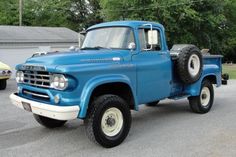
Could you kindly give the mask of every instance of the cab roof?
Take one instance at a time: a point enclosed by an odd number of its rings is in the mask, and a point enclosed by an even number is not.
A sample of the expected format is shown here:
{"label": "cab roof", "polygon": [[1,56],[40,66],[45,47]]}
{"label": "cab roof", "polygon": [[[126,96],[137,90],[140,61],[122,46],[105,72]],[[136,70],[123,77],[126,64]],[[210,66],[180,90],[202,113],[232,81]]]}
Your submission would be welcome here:
{"label": "cab roof", "polygon": [[164,29],[163,25],[162,25],[159,23],[147,21],[115,21],[111,22],[107,22],[94,25],[88,28],[87,30],[88,30],[104,27],[120,26],[126,26],[135,28],[136,27],[141,26],[145,24],[153,24],[151,25],[159,27],[163,29]]}

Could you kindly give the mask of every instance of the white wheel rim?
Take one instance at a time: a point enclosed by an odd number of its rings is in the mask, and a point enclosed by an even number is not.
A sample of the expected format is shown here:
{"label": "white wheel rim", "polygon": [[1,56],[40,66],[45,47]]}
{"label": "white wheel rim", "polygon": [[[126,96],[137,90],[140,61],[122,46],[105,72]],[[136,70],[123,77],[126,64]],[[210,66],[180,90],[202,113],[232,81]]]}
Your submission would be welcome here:
{"label": "white wheel rim", "polygon": [[114,107],[111,108],[107,109],[104,113],[102,117],[101,123],[101,127],[103,132],[105,135],[110,137],[115,136],[121,131],[124,121],[123,123],[123,116],[120,110]]}
{"label": "white wheel rim", "polygon": [[200,98],[202,106],[206,107],[209,103],[210,99],[210,91],[208,87],[203,87],[201,93]]}
{"label": "white wheel rim", "polygon": [[194,54],[190,56],[188,63],[188,70],[191,76],[196,76],[198,73],[200,69],[200,61],[199,57],[195,54]]}

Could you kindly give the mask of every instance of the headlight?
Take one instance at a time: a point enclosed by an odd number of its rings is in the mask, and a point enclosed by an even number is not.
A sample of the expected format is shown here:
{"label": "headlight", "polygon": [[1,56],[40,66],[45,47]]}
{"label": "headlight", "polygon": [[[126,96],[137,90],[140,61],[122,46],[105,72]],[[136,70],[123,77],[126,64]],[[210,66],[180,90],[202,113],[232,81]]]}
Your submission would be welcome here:
{"label": "headlight", "polygon": [[6,75],[6,71],[2,71],[2,75]]}
{"label": "headlight", "polygon": [[24,81],[24,73],[21,71],[17,71],[16,74],[16,82],[19,83],[25,82]]}
{"label": "headlight", "polygon": [[52,76],[51,87],[55,89],[62,90],[66,89],[68,85],[68,81],[65,77],[64,75],[60,74],[55,74]]}
{"label": "headlight", "polygon": [[11,75],[11,71],[9,70],[0,70],[0,76],[10,76]]}
{"label": "headlight", "polygon": [[7,73],[9,76],[13,73],[9,70],[8,69]]}

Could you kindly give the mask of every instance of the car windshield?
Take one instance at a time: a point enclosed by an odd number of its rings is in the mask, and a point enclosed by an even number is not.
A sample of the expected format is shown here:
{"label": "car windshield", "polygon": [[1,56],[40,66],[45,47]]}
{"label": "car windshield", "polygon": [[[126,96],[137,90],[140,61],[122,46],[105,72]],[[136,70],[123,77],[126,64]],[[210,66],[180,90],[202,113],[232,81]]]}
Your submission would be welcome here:
{"label": "car windshield", "polygon": [[105,28],[101,28],[92,30],[87,33],[84,41],[82,47],[82,49],[128,49],[130,43],[134,43],[134,37],[132,29],[128,27],[107,27]]}

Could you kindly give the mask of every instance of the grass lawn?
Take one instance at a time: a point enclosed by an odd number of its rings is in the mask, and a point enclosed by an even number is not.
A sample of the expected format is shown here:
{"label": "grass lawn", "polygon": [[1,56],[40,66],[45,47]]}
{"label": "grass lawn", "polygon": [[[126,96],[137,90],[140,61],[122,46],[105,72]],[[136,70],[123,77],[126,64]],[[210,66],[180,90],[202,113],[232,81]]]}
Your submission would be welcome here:
{"label": "grass lawn", "polygon": [[227,64],[223,64],[223,73],[228,73],[231,80],[232,79],[236,79],[236,64],[231,64],[233,65]]}

